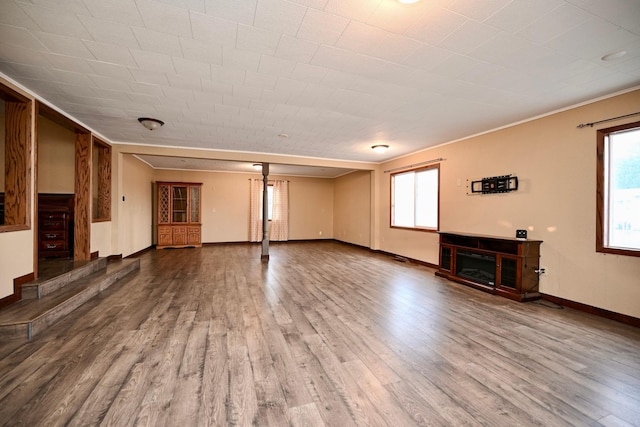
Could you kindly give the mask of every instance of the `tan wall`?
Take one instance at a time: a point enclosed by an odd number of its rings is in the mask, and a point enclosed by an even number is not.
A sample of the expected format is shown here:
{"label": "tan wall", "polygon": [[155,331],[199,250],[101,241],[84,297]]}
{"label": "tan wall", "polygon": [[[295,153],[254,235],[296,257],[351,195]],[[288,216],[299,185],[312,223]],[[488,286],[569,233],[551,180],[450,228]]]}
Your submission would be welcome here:
{"label": "tan wall", "polygon": [[[541,292],[640,318],[640,259],[634,257],[595,253],[596,185],[596,131],[598,127],[577,129],[579,123],[590,122],[635,112],[640,104],[640,90],[626,94],[494,132],[421,152],[383,165],[386,169],[442,157],[441,174],[440,226],[443,231],[461,231],[512,237],[518,228],[528,228],[530,238],[544,240],[541,249],[541,265],[548,271],[540,280]],[[381,246],[383,250],[438,264],[438,234],[393,229],[389,228],[390,178],[385,175],[380,184]],[[517,175],[520,181],[520,190],[507,194],[470,196],[466,194],[466,180],[510,173]],[[600,128],[626,123],[619,121],[604,124]]]}
{"label": "tan wall", "polygon": [[[241,242],[249,240],[249,179],[262,177],[256,174],[159,170],[155,170],[154,181],[197,182],[203,183],[202,196],[202,239],[203,243],[228,242]],[[290,240],[329,238],[333,238],[333,183],[330,179],[270,176],[270,179],[289,179],[290,225]]]}
{"label": "tan wall", "polygon": [[367,171],[358,171],[343,176],[336,179],[334,185],[334,234],[336,239],[342,241],[367,247],[371,247],[371,173]]}
{"label": "tan wall", "polygon": [[74,187],[75,159],[75,141],[76,137],[75,133],[59,125],[44,117],[40,116],[38,119],[38,163],[38,193],[56,193],[73,194],[75,191]]}
{"label": "tan wall", "polygon": [[121,164],[122,190],[114,197],[118,211],[115,228],[118,232],[117,245],[112,249],[114,253],[121,254],[125,257],[139,251],[147,248],[152,245],[152,193],[153,169],[144,163],[130,155],[123,155]]}

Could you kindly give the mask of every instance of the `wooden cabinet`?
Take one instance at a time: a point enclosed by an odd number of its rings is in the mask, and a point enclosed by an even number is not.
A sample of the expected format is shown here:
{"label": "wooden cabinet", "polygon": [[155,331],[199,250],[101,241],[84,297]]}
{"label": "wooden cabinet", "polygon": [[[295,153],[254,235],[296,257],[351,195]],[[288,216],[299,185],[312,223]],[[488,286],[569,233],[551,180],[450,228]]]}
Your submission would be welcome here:
{"label": "wooden cabinet", "polygon": [[40,194],[38,197],[38,254],[39,258],[65,258],[73,256],[73,209],[74,195],[52,194]]}
{"label": "wooden cabinet", "polygon": [[198,247],[202,245],[201,236],[201,183],[157,182],[157,248],[174,247]]}
{"label": "wooden cabinet", "polygon": [[540,245],[542,241],[458,233],[440,232],[440,257],[439,268],[436,275],[486,291],[519,301],[528,301],[540,298],[538,290]]}

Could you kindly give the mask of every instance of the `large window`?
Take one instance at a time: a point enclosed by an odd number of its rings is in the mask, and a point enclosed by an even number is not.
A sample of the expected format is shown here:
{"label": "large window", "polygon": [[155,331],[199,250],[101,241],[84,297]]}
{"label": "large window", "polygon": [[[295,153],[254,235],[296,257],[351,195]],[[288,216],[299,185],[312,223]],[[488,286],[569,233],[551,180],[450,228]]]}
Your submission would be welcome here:
{"label": "large window", "polygon": [[630,124],[599,130],[597,151],[598,157],[597,188],[597,251],[627,255],[640,256],[640,121]]}
{"label": "large window", "polygon": [[435,164],[423,168],[391,174],[391,226],[394,227],[437,231],[439,227],[439,165]]}

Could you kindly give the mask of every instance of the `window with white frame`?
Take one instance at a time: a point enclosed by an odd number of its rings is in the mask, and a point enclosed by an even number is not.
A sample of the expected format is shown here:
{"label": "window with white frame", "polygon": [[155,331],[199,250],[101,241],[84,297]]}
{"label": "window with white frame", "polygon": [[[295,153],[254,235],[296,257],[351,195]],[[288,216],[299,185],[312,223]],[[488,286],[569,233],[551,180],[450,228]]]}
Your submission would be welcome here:
{"label": "window with white frame", "polygon": [[598,147],[597,196],[598,200],[597,213],[597,251],[636,256],[640,256],[640,122],[636,122],[625,125],[604,129],[598,131]]}
{"label": "window with white frame", "polygon": [[391,227],[436,231],[439,227],[439,164],[434,164],[423,168],[400,172],[391,174]]}

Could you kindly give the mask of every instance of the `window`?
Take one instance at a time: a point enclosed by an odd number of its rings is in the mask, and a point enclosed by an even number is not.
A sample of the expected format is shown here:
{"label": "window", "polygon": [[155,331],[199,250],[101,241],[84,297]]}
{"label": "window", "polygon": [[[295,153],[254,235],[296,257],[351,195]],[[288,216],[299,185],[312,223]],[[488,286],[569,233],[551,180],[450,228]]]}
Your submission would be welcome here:
{"label": "window", "polygon": [[597,134],[597,168],[597,232],[596,241],[597,251],[627,255],[640,256],[640,195],[640,121],[630,124],[599,130]]}
{"label": "window", "polygon": [[391,174],[391,227],[427,230],[438,230],[439,226],[439,163],[418,169]]}

